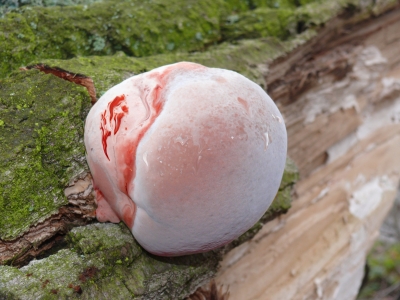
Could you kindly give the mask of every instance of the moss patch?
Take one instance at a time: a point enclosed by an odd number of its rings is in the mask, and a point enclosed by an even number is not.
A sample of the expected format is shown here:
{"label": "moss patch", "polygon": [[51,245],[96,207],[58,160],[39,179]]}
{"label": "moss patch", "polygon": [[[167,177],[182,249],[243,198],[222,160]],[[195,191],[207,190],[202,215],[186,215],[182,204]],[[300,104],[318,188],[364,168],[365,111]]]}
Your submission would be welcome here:
{"label": "moss patch", "polygon": [[184,52],[183,56],[188,55],[188,52],[208,50],[211,46],[226,40],[233,41],[244,39],[264,37],[275,37],[281,40],[293,38],[305,30],[318,28],[345,8],[350,6],[355,10],[363,10],[365,14],[378,13],[388,6],[396,4],[396,0],[387,0],[376,3],[372,0],[363,1],[353,0],[248,0],[244,1],[234,0],[192,0],[183,2],[179,0],[169,1],[165,0],[127,1],[107,0],[107,1],[85,5],[41,7],[26,7],[8,12],[0,21],[0,45],[0,77],[4,77],[17,68],[29,64],[35,60],[41,62],[46,59],[65,59],[98,55],[106,56],[121,52],[129,56],[138,57]]}
{"label": "moss patch", "polygon": [[295,10],[287,9],[258,8],[259,9],[228,17],[225,24],[222,27],[222,35],[223,39],[230,40],[245,39],[271,36],[276,37],[281,39],[285,39],[292,35],[296,34],[296,28],[298,20]]}
{"label": "moss patch", "polygon": [[[197,286],[201,281],[210,277],[216,271],[219,255],[213,252],[176,258],[167,258],[155,257],[141,250],[124,224],[94,224],[74,229],[69,235],[71,249],[61,250],[56,254],[39,261],[33,261],[27,266],[20,269],[0,265],[0,298],[19,299],[26,297],[45,299],[166,299],[181,299]],[[93,239],[97,245],[96,250],[90,246],[90,252],[84,252],[86,248],[83,244]]]}
{"label": "moss patch", "polygon": [[398,297],[400,290],[399,281],[400,283],[400,244],[399,242],[392,244],[377,241],[368,256],[367,262],[368,268],[366,281],[357,299],[381,299],[385,297]]}
{"label": "moss patch", "polygon": [[[379,7],[383,7],[395,3],[395,0],[388,0],[384,3],[377,4],[373,1],[368,1],[360,2],[356,0],[337,0],[339,1],[320,0],[286,1],[284,5],[277,2],[279,1],[267,1],[263,0],[261,4],[255,5],[256,9],[232,14],[228,15],[221,27],[221,31],[222,39],[231,41],[242,39],[251,39],[263,37],[276,37],[281,40],[285,40],[298,34],[310,29],[316,29],[328,21],[333,17],[341,13],[345,9],[355,12],[358,11],[365,11],[359,17],[366,17],[371,13],[375,13],[379,11]],[[274,2],[274,4],[269,3]]]}
{"label": "moss patch", "polygon": [[145,56],[160,53],[179,51],[190,51],[203,49],[205,45],[218,41],[220,37],[219,23],[221,11],[225,11],[222,0],[192,0],[183,2],[178,0],[168,1],[163,0],[143,1],[115,1],[110,0],[105,2],[65,7],[29,7],[7,13],[0,21],[0,45],[0,60],[1,64],[0,77],[4,76],[13,69],[27,64],[34,59],[56,58],[65,59],[78,56],[99,55],[110,55],[118,51],[122,51],[128,55],[137,56]]}
{"label": "moss patch", "polygon": [[0,238],[5,240],[15,238],[33,224],[55,212],[61,206],[67,203],[63,191],[69,180],[87,168],[85,158],[83,140],[83,120],[90,106],[90,100],[86,91],[82,88],[64,80],[32,70],[28,72],[21,72],[12,77],[0,81],[0,118],[1,122],[0,139],[1,146],[0,155]]}

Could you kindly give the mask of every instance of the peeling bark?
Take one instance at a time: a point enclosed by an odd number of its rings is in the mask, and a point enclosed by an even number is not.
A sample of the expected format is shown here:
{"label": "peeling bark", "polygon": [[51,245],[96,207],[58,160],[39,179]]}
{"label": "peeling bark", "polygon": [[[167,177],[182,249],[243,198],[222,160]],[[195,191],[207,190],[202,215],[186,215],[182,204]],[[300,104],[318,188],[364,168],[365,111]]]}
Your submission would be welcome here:
{"label": "peeling bark", "polygon": [[83,173],[70,183],[64,192],[69,204],[60,208],[57,213],[32,227],[21,236],[16,239],[4,241],[0,239],[0,264],[6,264],[20,267],[26,264],[34,258],[42,256],[46,251],[59,244],[64,243],[65,234],[69,232],[72,227],[82,226],[90,223],[95,220],[95,211],[96,207],[93,193],[91,177],[90,173]]}

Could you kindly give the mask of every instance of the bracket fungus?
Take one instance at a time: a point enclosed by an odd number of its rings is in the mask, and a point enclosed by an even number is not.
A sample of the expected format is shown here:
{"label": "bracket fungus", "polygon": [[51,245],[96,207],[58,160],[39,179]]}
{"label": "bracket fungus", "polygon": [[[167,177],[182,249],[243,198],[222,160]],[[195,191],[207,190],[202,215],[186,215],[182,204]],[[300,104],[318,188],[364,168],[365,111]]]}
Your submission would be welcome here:
{"label": "bracket fungus", "polygon": [[238,73],[223,69],[209,68],[194,63],[183,62],[161,67],[145,73],[131,77],[107,91],[92,108],[87,118],[85,128],[85,141],[88,162],[93,176],[98,208],[96,214],[99,221],[119,222],[124,221],[140,244],[151,253],[163,256],[173,256],[204,252],[228,243],[252,227],[266,211],[277,193],[284,170],[287,148],[287,135],[282,116],[274,103],[261,87]]}

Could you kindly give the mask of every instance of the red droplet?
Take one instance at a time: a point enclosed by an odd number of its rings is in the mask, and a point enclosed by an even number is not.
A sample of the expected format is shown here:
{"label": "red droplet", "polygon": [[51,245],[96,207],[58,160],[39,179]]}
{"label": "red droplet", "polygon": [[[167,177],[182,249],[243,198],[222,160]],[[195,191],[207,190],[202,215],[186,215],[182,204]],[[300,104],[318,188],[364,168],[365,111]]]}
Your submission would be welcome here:
{"label": "red droplet", "polygon": [[112,121],[114,113],[114,110],[125,100],[125,96],[123,93],[123,95],[115,97],[109,104],[108,108],[110,113],[110,119],[109,117],[110,122]]}

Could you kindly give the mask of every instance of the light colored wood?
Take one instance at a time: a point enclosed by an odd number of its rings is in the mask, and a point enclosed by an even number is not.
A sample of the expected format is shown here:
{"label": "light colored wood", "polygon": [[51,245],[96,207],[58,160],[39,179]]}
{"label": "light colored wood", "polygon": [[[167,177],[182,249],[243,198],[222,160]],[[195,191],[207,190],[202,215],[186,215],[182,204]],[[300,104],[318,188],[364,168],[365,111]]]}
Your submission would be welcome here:
{"label": "light colored wood", "polygon": [[[366,256],[378,234],[380,225],[391,207],[400,182],[400,33],[400,9],[357,29],[342,39],[344,43],[334,42],[335,46],[317,54],[316,70],[327,61],[335,64],[346,55],[347,72],[339,78],[332,72],[328,72],[315,79],[309,87],[289,100],[283,89],[277,89],[278,104],[282,110],[288,128],[289,154],[299,167],[301,179],[295,186],[295,200],[288,213],[266,224],[254,238],[228,253],[224,259],[216,280],[219,285],[229,286],[231,300],[258,299],[262,300],[315,299],[355,299],[363,277]],[[295,64],[303,57],[298,53],[272,66],[271,73],[281,65],[284,70],[276,73],[283,77],[287,75],[291,65]],[[306,46],[298,51],[311,51]],[[358,41],[353,45],[349,36]]]}

